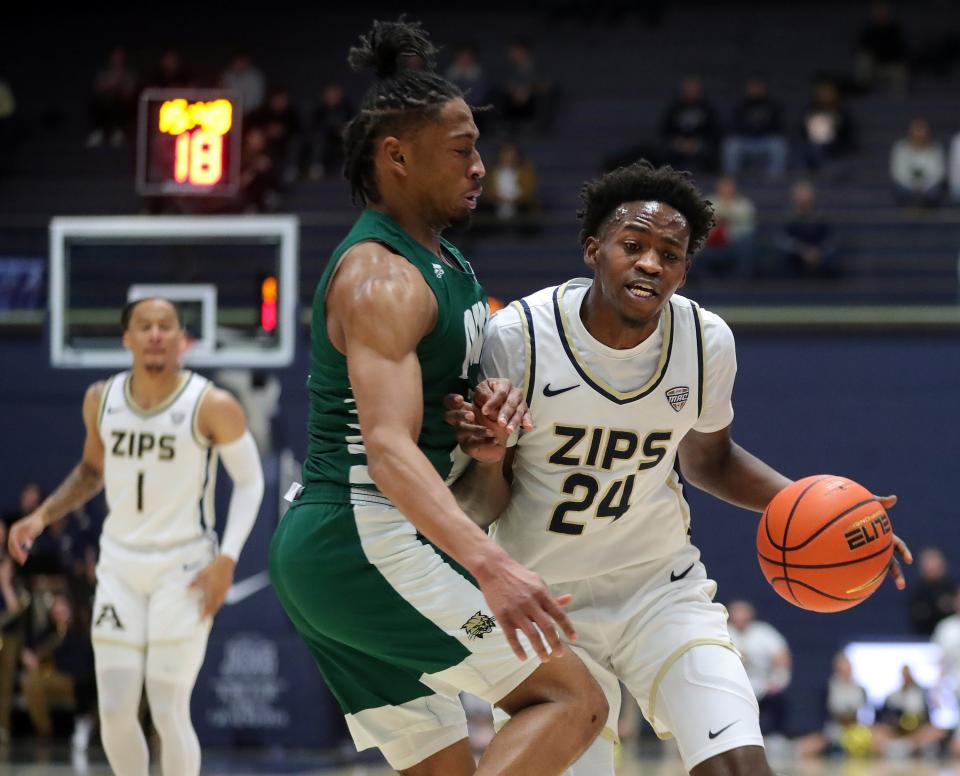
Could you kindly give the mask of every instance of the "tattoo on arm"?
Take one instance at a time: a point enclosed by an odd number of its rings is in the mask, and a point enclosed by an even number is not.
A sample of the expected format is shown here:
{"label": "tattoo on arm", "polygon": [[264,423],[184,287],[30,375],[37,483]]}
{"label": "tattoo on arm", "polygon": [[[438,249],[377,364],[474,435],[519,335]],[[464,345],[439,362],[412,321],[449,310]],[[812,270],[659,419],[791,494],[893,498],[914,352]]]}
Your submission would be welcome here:
{"label": "tattoo on arm", "polygon": [[61,519],[70,512],[82,506],[99,492],[103,486],[103,477],[101,473],[82,460],[70,473],[60,485],[44,502],[45,521],[48,525]]}

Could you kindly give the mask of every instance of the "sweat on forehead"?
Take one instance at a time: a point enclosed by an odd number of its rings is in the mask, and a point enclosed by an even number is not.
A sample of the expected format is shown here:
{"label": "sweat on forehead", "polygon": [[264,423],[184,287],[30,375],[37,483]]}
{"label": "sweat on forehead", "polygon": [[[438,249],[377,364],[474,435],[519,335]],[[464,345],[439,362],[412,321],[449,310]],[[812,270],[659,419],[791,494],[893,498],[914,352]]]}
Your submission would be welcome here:
{"label": "sweat on forehead", "polygon": [[651,221],[659,226],[670,226],[681,229],[690,227],[684,215],[668,204],[656,201],[650,201],[644,200],[624,203],[617,206],[601,223],[600,233],[609,228],[615,228],[626,222],[637,221]]}

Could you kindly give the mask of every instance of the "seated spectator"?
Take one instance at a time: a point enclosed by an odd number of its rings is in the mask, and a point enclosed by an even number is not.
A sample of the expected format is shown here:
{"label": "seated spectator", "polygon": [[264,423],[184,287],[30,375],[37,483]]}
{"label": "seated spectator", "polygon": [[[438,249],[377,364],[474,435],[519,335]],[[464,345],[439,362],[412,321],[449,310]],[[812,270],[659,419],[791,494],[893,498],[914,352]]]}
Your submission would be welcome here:
{"label": "seated spectator", "polygon": [[909,602],[909,618],[914,633],[928,637],[933,633],[938,623],[954,612],[953,602],[958,589],[949,572],[946,559],[942,551],[936,547],[927,547],[920,552],[918,558],[920,580],[912,586]]}
{"label": "seated spectator", "polygon": [[221,76],[221,85],[225,88],[237,91],[241,97],[243,114],[247,115],[259,109],[263,102],[266,89],[266,84],[264,76],[260,69],[256,67],[248,54],[241,53],[236,55],[229,66]]}
{"label": "seated spectator", "polygon": [[924,118],[915,118],[910,122],[907,137],[897,141],[892,148],[890,160],[890,170],[898,203],[902,205],[921,207],[935,206],[941,200],[946,173],[946,160],[943,147],[932,139],[929,123]]}
{"label": "seated spectator", "polygon": [[510,44],[508,51],[508,70],[498,89],[500,114],[508,124],[511,131],[516,131],[522,126],[535,125],[542,129],[546,129],[550,121],[552,89],[550,83],[538,72],[531,47],[527,42],[518,40]]}
{"label": "seated spectator", "polygon": [[10,724],[14,692],[27,621],[26,613],[30,603],[31,597],[24,584],[13,561],[6,553],[6,524],[0,524],[0,601],[0,745],[10,742]]}
{"label": "seated spectator", "polygon": [[312,137],[310,153],[311,157],[308,174],[311,179],[318,179],[324,176],[338,176],[341,172],[344,161],[343,138],[346,126],[356,112],[353,104],[347,99],[343,87],[338,83],[333,82],[326,85],[321,94],[320,102],[313,114]]}
{"label": "seated spectator", "polygon": [[446,72],[446,78],[459,87],[466,97],[469,103],[475,105],[482,105],[487,99],[489,88],[486,82],[483,69],[478,59],[476,49],[471,45],[463,45],[455,49],[452,62]]}
{"label": "seated spectator", "polygon": [[272,90],[266,102],[262,107],[248,115],[246,127],[250,129],[257,128],[263,131],[267,141],[267,150],[285,182],[291,182],[298,177],[302,146],[302,136],[300,114],[296,107],[292,104],[288,90],[281,88]]}
{"label": "seated spectator", "polygon": [[845,753],[855,756],[864,756],[872,751],[872,732],[860,720],[861,712],[869,708],[866,690],[853,679],[852,665],[844,653],[840,652],[834,656],[832,673],[827,684],[823,731],[804,736],[796,740],[796,754],[800,757],[816,756],[822,753]]}
{"label": "seated spectator", "polygon": [[931,724],[925,689],[918,685],[909,666],[902,666],[902,686],[887,697],[877,715],[877,720],[874,729],[874,747],[876,751],[899,758],[905,756],[923,753],[925,749],[945,738],[946,733],[937,729]]}
{"label": "seated spectator", "polygon": [[702,83],[699,77],[691,76],[682,79],[679,96],[666,108],[661,120],[661,135],[667,162],[678,169],[711,172],[716,169],[719,138],[720,132],[716,112],[711,104],[704,96]]}
{"label": "seated spectator", "polygon": [[951,200],[955,203],[960,204],[960,131],[953,136],[950,144],[948,182]]}
{"label": "seated spectator", "polygon": [[782,268],[789,276],[830,278],[840,275],[839,257],[833,227],[816,207],[816,195],[814,187],[808,182],[800,182],[794,185],[791,193],[792,209],[775,239],[775,243],[782,261]]}
{"label": "seated spectator", "polygon": [[770,96],[766,82],[755,77],[746,81],[744,97],[735,110],[731,133],[723,142],[723,166],[725,175],[737,177],[745,167],[744,162],[759,162],[768,178],[780,178],[786,170],[788,150],[782,118],[782,110],[779,102]]}
{"label": "seated spectator", "polygon": [[114,146],[122,145],[134,121],[136,113],[137,81],[135,73],[128,65],[126,50],[118,47],[111,51],[108,63],[97,74],[94,81],[92,104],[92,118],[93,130],[87,140],[88,147],[100,146],[106,139]]}
{"label": "seated spectator", "polygon": [[756,228],[756,210],[752,201],[739,192],[735,181],[730,176],[717,179],[714,193],[709,198],[714,207],[715,225],[708,236],[706,245],[694,263],[694,267],[701,267],[708,273],[720,275],[731,275],[742,278],[752,276],[754,269],[754,243]]}
{"label": "seated spectator", "polygon": [[64,595],[56,595],[50,609],[48,626],[32,640],[30,646],[22,651],[21,661],[26,671],[22,684],[28,711],[38,738],[49,739],[53,732],[50,710],[51,703],[67,703],[74,707],[75,716],[74,745],[80,749],[86,749],[92,724],[92,712],[95,696],[94,663],[88,628],[75,619],[71,605]]}
{"label": "seated spectator", "polygon": [[741,655],[750,682],[759,703],[761,732],[765,735],[777,733],[782,735],[786,733],[787,704],[784,692],[790,683],[792,659],[789,647],[785,639],[772,625],[755,619],[755,609],[750,602],[739,600],[730,603],[728,607],[729,616],[728,625],[731,640]]}
{"label": "seated spectator", "polygon": [[856,79],[859,86],[866,90],[871,90],[880,82],[886,82],[898,94],[905,93],[908,85],[909,75],[909,62],[906,38],[902,25],[893,18],[890,6],[887,2],[876,2],[872,8],[871,19],[862,29],[858,43],[856,59]]}
{"label": "seated spectator", "polygon": [[492,207],[496,218],[500,223],[509,224],[536,211],[538,207],[536,188],[536,172],[533,163],[523,158],[515,144],[505,143],[500,147],[495,163],[488,172],[484,185],[484,194],[481,201]]}
{"label": "seated spectator", "polygon": [[180,52],[174,49],[169,49],[163,52],[157,69],[152,75],[147,86],[154,88],[189,88],[194,86],[193,76],[183,64]]}
{"label": "seated spectator", "polygon": [[275,165],[269,153],[267,136],[263,130],[255,127],[248,130],[244,135],[241,154],[240,190],[239,209],[243,212],[267,212],[275,210],[279,199],[279,183]]}
{"label": "seated spectator", "polygon": [[852,118],[843,103],[839,91],[834,83],[822,80],[815,85],[813,98],[803,115],[801,126],[802,139],[800,152],[802,164],[810,171],[816,171],[827,163],[840,159],[850,153],[855,145],[855,132]]}

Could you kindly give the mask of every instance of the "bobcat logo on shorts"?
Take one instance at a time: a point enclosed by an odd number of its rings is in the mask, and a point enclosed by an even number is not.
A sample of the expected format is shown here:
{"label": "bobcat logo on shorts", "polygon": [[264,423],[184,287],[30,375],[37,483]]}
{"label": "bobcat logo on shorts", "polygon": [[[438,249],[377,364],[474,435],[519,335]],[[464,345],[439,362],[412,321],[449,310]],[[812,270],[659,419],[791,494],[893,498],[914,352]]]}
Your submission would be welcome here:
{"label": "bobcat logo on shorts", "polygon": [[95,621],[95,626],[99,626],[106,621],[111,624],[117,630],[124,630],[124,627],[118,616],[114,606],[110,604],[104,604]]}
{"label": "bobcat logo on shorts", "polygon": [[690,391],[688,386],[678,386],[666,390],[665,394],[667,399],[674,411],[679,412],[683,409],[689,397]]}
{"label": "bobcat logo on shorts", "polygon": [[496,625],[496,621],[494,617],[486,615],[479,611],[472,616],[468,620],[461,628],[466,631],[469,640],[473,640],[477,638],[481,638],[492,631]]}

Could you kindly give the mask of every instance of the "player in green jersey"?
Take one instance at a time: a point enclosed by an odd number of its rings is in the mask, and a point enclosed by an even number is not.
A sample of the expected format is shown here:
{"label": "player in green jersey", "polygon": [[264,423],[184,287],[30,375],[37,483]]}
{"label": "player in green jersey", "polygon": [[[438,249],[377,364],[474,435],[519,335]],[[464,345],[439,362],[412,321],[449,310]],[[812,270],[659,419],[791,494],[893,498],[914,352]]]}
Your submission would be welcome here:
{"label": "player in green jersey", "polygon": [[[556,627],[575,637],[562,607],[569,599],[552,597],[541,579],[510,559],[460,509],[444,482],[458,473],[455,433],[444,421],[443,395],[464,392],[478,363],[487,308],[486,297],[469,264],[440,233],[450,225],[468,220],[480,193],[484,168],[476,147],[478,131],[461,91],[432,71],[434,49],[418,24],[378,22],[349,54],[354,69],[375,69],[376,80],[346,133],[346,176],[365,211],[335,251],[318,287],[313,307],[309,436],[303,488],[279,526],[271,546],[270,570],[277,593],[346,715],[357,748],[379,747],[395,770],[414,775],[559,774],[591,743],[607,719],[606,701],[580,661],[561,647]],[[468,748],[460,689],[484,697],[512,715],[476,766]],[[531,425],[521,394],[504,380],[492,380],[484,412],[508,429]]]}

